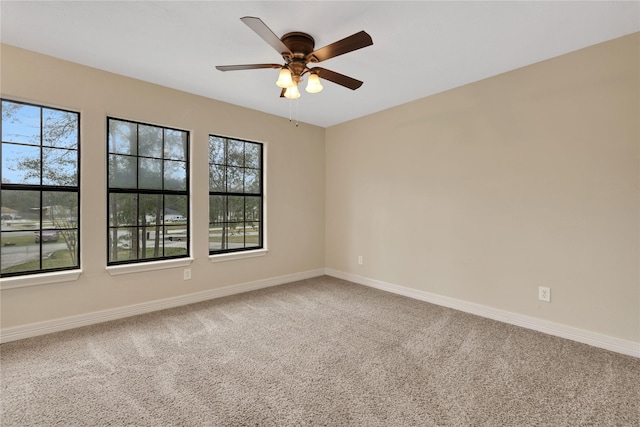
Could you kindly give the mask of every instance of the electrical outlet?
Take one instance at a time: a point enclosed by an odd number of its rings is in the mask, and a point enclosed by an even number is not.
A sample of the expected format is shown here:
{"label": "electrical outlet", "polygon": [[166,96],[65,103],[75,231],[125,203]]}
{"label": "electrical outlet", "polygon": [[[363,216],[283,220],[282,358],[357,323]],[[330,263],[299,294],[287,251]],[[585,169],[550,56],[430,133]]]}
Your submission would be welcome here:
{"label": "electrical outlet", "polygon": [[548,287],[544,287],[540,286],[538,296],[539,300],[543,301],[550,302],[551,292],[550,288]]}
{"label": "electrical outlet", "polygon": [[358,256],[358,264],[361,265],[363,264],[363,256]]}
{"label": "electrical outlet", "polygon": [[189,268],[185,269],[184,268],[183,275],[183,280],[191,280],[191,269]]}

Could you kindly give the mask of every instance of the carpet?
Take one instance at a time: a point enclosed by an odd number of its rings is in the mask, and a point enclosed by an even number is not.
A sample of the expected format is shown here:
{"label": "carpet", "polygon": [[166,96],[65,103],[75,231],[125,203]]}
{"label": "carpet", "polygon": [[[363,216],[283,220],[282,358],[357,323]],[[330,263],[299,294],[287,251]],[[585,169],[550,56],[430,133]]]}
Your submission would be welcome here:
{"label": "carpet", "polygon": [[640,359],[593,347],[325,276],[39,337],[7,343],[0,346],[1,394],[0,424],[4,426],[520,426],[640,426]]}

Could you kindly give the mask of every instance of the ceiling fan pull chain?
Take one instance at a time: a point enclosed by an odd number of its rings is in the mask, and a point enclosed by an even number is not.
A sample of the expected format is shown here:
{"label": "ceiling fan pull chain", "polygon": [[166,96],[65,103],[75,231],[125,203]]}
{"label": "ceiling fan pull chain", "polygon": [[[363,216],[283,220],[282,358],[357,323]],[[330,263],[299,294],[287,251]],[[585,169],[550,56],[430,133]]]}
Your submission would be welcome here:
{"label": "ceiling fan pull chain", "polygon": [[295,125],[297,128],[299,124],[298,119],[298,99],[289,99],[289,121],[291,122],[293,121],[292,112],[292,104],[295,100],[296,105],[296,109],[295,116],[296,121]]}

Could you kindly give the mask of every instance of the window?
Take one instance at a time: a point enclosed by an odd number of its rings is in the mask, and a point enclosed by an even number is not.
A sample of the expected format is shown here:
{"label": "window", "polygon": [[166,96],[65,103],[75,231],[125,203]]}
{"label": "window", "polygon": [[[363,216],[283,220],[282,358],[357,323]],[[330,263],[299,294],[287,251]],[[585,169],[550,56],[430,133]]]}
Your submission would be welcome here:
{"label": "window", "polygon": [[190,229],[189,224],[189,133],[185,131],[112,118],[108,118],[108,265],[115,265],[185,257],[189,256]]}
{"label": "window", "polygon": [[0,203],[1,207],[0,234],[1,268],[0,273],[2,277],[76,269],[80,267],[79,236],[79,167],[80,163],[79,142],[79,113],[6,100],[2,100],[1,147]]}
{"label": "window", "polygon": [[209,245],[210,255],[250,250],[263,248],[263,144],[210,135],[209,140]]}

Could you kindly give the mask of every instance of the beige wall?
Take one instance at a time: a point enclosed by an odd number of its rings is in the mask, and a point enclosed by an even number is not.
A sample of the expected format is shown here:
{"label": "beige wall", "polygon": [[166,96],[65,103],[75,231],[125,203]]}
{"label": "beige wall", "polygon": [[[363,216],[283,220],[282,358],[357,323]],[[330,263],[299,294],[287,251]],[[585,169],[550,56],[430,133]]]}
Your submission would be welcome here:
{"label": "beige wall", "polygon": [[[639,203],[640,35],[627,36],[327,129],[326,136],[326,267],[347,273],[454,298],[628,340],[640,342]],[[537,290],[539,285],[551,287],[552,303],[538,302]],[[357,265],[357,255],[364,256],[364,265]]]}
{"label": "beige wall", "polygon": [[[2,328],[21,325],[327,267],[339,271],[513,312],[628,340],[640,342],[640,223],[639,34],[634,34],[327,129],[301,125],[298,129],[283,119],[2,45],[1,93],[3,97],[76,110],[82,113],[82,274],[79,281],[5,290],[1,294]],[[193,281],[182,281],[182,268],[111,277],[106,271],[105,119],[107,115],[187,129],[192,132]],[[206,231],[207,225],[207,134],[216,133],[268,143],[268,256],[215,264],[208,262]],[[552,287],[552,304],[537,301],[539,285]],[[364,265],[357,265],[357,255],[364,256]]]}
{"label": "beige wall", "polygon": [[[4,290],[1,295],[1,321],[4,328],[145,302],[241,283],[318,269],[324,267],[324,129],[302,124],[296,128],[288,120],[78,65],[8,46],[1,45],[1,97],[81,111],[81,203],[82,227],[81,256],[83,272],[78,281]],[[106,165],[105,128],[107,115],[190,130],[192,147],[192,192],[193,246],[192,281],[182,281],[182,267],[113,277],[106,272]],[[212,264],[208,258],[208,133],[213,133],[267,143],[268,254],[263,257]]]}

